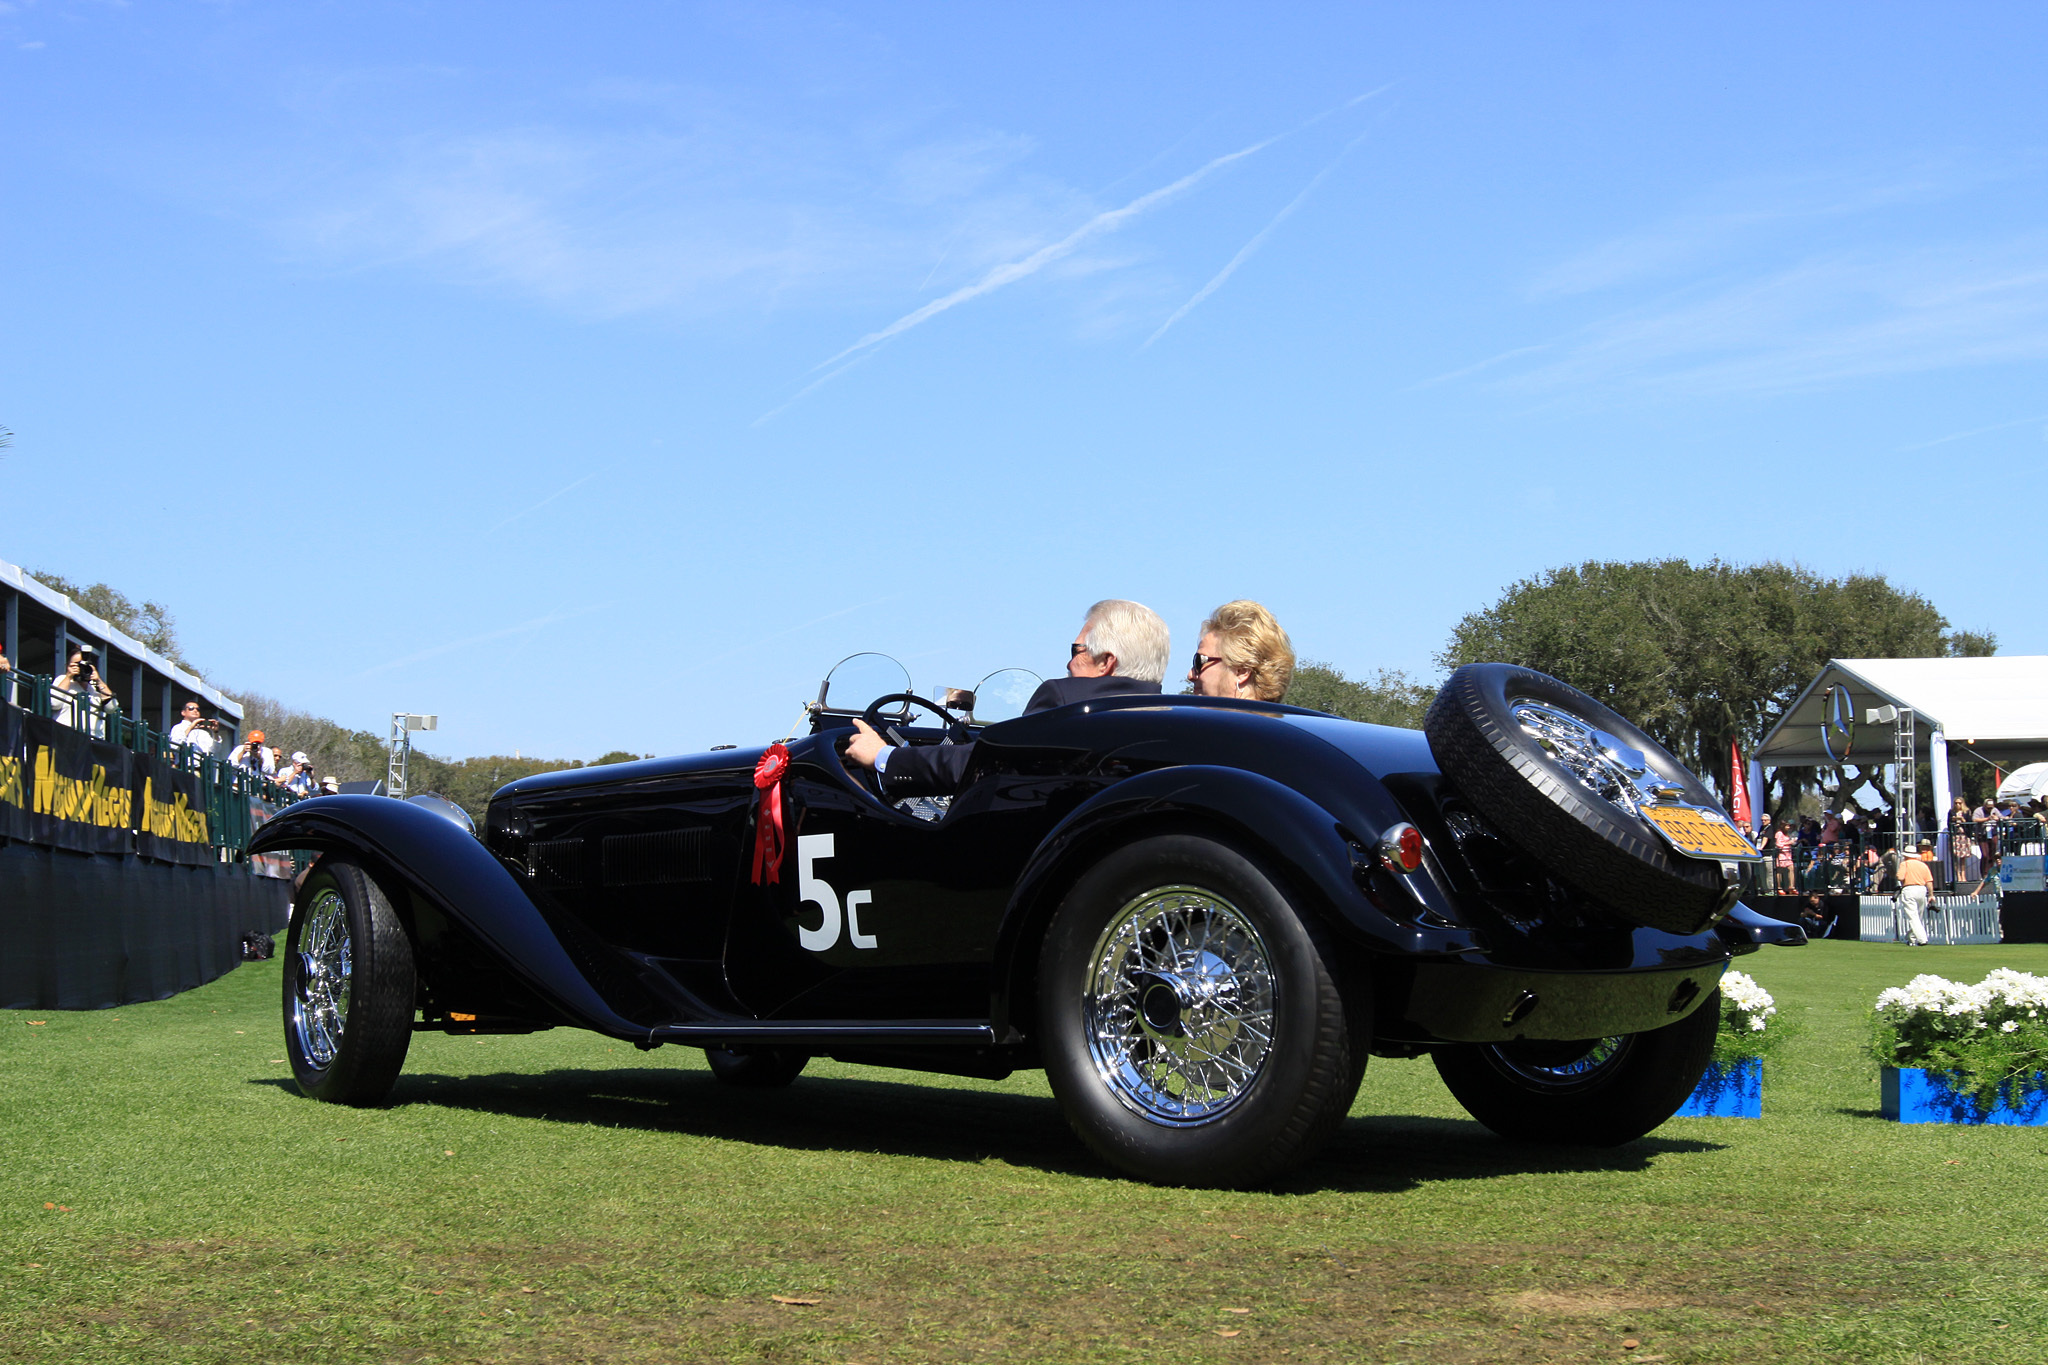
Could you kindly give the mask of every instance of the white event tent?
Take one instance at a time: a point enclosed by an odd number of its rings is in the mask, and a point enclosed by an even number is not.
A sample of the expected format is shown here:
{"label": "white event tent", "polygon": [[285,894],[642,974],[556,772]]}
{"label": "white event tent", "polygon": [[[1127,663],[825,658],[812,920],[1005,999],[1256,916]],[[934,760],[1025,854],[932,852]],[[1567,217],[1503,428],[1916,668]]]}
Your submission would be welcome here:
{"label": "white event tent", "polygon": [[[1945,813],[1960,781],[1960,763],[1965,754],[2008,770],[2048,759],[2048,656],[1831,660],[1770,730],[1751,757],[1755,767],[1838,766],[1881,767],[1894,762],[1895,725],[1869,722],[1870,710],[1888,706],[1913,710],[1914,758],[1932,766],[1934,810]],[[1833,753],[1822,735],[1829,688],[1847,689],[1846,711],[1856,721],[1853,740],[1844,754],[1839,733],[1833,736]]]}

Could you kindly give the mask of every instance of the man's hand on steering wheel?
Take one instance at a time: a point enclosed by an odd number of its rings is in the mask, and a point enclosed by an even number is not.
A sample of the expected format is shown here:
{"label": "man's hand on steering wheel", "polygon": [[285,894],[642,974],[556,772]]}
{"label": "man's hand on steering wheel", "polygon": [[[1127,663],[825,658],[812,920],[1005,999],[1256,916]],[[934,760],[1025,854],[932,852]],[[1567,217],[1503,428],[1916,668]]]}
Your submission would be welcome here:
{"label": "man's hand on steering wheel", "polygon": [[[953,718],[937,704],[911,693],[897,693],[884,696],[871,703],[863,717],[854,719],[855,734],[843,754],[846,760],[858,766],[872,769],[877,757],[884,748],[892,747],[891,741],[878,733],[873,724],[882,719],[882,708],[892,703],[920,707],[934,713],[943,724],[950,724]],[[900,714],[907,716],[907,709]]]}
{"label": "man's hand on steering wheel", "polygon": [[863,768],[872,769],[878,756],[883,749],[890,747],[887,741],[863,719],[855,719],[853,723],[855,732],[844,753],[845,761]]}

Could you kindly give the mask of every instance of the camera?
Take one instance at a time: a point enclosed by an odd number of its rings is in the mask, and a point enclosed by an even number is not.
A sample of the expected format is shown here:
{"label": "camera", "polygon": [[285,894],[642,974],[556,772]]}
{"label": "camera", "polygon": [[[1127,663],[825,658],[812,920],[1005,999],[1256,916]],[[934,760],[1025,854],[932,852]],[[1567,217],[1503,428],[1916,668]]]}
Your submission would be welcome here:
{"label": "camera", "polygon": [[88,675],[96,670],[98,659],[97,650],[91,647],[85,647],[80,650],[79,657],[79,666],[81,675]]}

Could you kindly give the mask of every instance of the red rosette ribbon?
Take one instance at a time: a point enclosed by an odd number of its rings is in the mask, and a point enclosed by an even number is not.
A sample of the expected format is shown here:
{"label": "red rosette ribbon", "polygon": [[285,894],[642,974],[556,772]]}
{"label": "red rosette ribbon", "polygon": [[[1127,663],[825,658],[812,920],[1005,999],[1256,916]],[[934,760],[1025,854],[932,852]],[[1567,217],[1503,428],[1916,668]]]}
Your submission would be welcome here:
{"label": "red rosette ribbon", "polygon": [[754,785],[761,794],[756,813],[756,833],[752,865],[752,882],[757,885],[779,883],[780,868],[786,846],[782,810],[783,804],[781,783],[790,763],[789,751],[783,743],[777,742],[767,748],[757,763],[754,775]]}

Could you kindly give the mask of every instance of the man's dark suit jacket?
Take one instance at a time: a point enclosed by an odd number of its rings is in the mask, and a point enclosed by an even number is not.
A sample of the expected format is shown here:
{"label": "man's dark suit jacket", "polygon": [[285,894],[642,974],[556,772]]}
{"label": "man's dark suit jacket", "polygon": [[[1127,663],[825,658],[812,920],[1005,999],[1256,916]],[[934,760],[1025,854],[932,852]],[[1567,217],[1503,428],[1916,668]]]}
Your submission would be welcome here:
{"label": "man's dark suit jacket", "polygon": [[[881,781],[882,795],[890,801],[906,796],[952,794],[962,787],[975,745],[969,744],[897,747],[891,751]],[[1024,707],[1026,714],[1113,695],[1161,693],[1161,684],[1114,675],[1099,677],[1059,677],[1043,681]]]}

